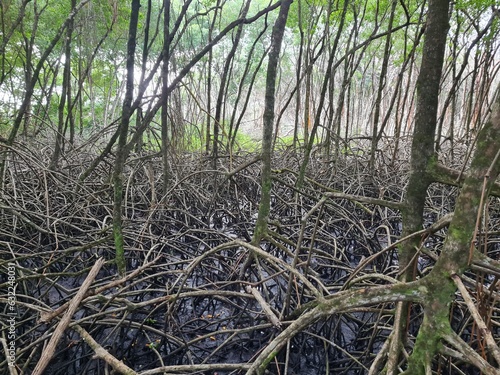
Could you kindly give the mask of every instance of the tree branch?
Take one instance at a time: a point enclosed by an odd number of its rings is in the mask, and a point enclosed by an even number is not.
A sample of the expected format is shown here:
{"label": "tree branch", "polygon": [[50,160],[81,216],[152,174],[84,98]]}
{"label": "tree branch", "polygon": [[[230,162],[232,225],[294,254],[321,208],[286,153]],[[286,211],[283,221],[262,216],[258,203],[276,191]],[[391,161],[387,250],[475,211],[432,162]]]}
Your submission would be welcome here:
{"label": "tree branch", "polygon": [[422,302],[429,291],[421,280],[409,283],[400,283],[371,288],[365,288],[357,289],[341,292],[318,301],[316,306],[299,317],[293,322],[262,350],[260,354],[253,362],[246,375],[251,375],[255,374],[262,375],[268,365],[290,339],[313,323],[323,318],[351,309],[367,305],[388,302],[404,301],[413,302]]}
{"label": "tree branch", "polygon": [[486,341],[487,346],[490,352],[495,359],[498,365],[500,362],[500,350],[495,341],[491,333],[476,307],[471,297],[459,276],[455,274],[451,276],[453,280],[460,292],[471,314],[479,329]]}
{"label": "tree branch", "polygon": [[87,331],[77,324],[72,327],[82,338],[95,352],[97,357],[103,360],[107,363],[113,367],[113,369],[125,375],[137,375],[138,373],[124,364],[124,363],[113,356],[98,343],[97,343]]}
{"label": "tree branch", "polygon": [[44,351],[42,356],[33,371],[32,375],[41,375],[51,359],[55,352],[56,347],[63,333],[69,324],[72,316],[74,315],[78,308],[87,291],[97,275],[105,261],[104,258],[99,258],[90,271],[86,279],[85,279],[76,295],[72,299],[67,311],[59,323],[52,336],[52,337]]}

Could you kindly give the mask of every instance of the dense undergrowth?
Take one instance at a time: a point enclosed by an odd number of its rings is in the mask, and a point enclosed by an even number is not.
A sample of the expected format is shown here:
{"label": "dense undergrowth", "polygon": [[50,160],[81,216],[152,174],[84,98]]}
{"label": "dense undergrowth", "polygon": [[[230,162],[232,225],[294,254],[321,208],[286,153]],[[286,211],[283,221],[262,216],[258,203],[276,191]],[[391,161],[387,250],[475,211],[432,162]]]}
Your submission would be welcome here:
{"label": "dense undergrowth", "polygon": [[[340,153],[336,159],[327,160],[318,153],[311,160],[304,189],[299,194],[294,187],[301,160],[299,153],[284,150],[275,152],[273,192],[269,235],[261,246],[265,253],[244,276],[239,272],[247,256],[259,204],[260,163],[249,163],[256,155],[243,152],[219,158],[216,172],[211,158],[195,153],[172,157],[170,187],[164,196],[159,195],[161,159],[154,155],[133,154],[126,163],[124,226],[128,275],[123,279],[117,279],[111,227],[113,190],[110,181],[113,159],[109,156],[84,182],[78,180],[95,156],[92,151],[67,155],[59,171],[48,171],[48,149],[19,144],[13,149],[5,178],[0,210],[1,330],[4,346],[8,330],[7,265],[15,263],[16,299],[16,362],[18,373],[31,374],[64,312],[63,307],[73,299],[96,260],[102,256],[106,261],[64,333],[45,374],[106,374],[110,364],[95,357],[94,352],[75,327],[83,328],[102,348],[131,368],[144,374],[163,373],[217,374],[242,373],[255,356],[314,296],[314,290],[325,296],[346,289],[394,282],[398,275],[396,243],[402,230],[399,211],[386,207],[352,200],[350,196],[377,198],[400,203],[408,175],[407,155],[402,152],[397,160],[390,160],[390,141],[381,154],[374,173],[368,170],[368,161],[361,152]],[[268,368],[272,374],[365,374],[393,328],[393,304],[356,309],[317,323],[293,338]],[[426,212],[427,227],[453,210],[457,188],[433,184],[429,190]],[[440,247],[446,228],[433,234],[423,235],[418,274],[429,273]],[[453,307],[453,325],[466,341],[480,350],[470,316],[459,300]],[[489,220],[490,234],[482,246],[493,259],[498,259],[500,235],[498,198],[492,198]],[[499,334],[498,304],[493,295],[496,278],[487,275],[491,290],[477,291],[493,332]],[[462,362],[445,359],[435,362],[435,370],[450,374],[473,373]],[[410,339],[416,335],[421,316],[420,306],[412,306]],[[0,373],[9,373],[7,361],[0,357]],[[486,277],[470,273],[469,278]],[[247,167],[232,173],[247,162]]]}

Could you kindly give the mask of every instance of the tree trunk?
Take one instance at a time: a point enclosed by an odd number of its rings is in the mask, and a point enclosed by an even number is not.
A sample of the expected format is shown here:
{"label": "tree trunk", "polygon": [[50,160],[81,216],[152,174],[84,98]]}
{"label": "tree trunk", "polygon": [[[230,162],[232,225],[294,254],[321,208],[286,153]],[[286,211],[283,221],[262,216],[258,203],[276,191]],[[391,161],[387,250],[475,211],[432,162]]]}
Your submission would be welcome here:
{"label": "tree trunk", "polygon": [[[219,136],[221,128],[221,124],[224,120],[223,117],[225,98],[227,98],[227,85],[231,72],[231,66],[238,47],[243,30],[243,24],[240,24],[237,28],[234,36],[232,46],[225,60],[220,83],[217,99],[214,121],[213,144],[213,169],[217,170],[217,163],[219,144]],[[241,18],[246,18],[250,4],[248,0],[244,5],[240,15]]]}
{"label": "tree trunk", "polygon": [[[236,137],[241,123],[248,107],[254,85],[257,80],[257,76],[264,61],[268,53],[268,49],[264,51],[257,61],[258,61],[251,76],[250,71],[252,67],[256,50],[258,43],[264,35],[268,27],[267,21],[256,39],[255,40],[250,49],[244,71],[241,78],[234,104],[230,122],[230,126],[228,134],[228,138],[227,149],[232,150],[236,141]],[[246,95],[243,99],[243,87],[248,86]],[[239,104],[242,99],[243,101],[242,107],[239,111]],[[236,118],[238,110],[239,112],[238,118]],[[247,77],[249,77],[247,84]]]}
{"label": "tree trunk", "polygon": [[414,375],[426,374],[426,368],[429,368],[431,360],[437,352],[441,340],[449,337],[452,332],[449,319],[450,306],[455,297],[456,287],[452,277],[461,276],[470,265],[475,252],[474,236],[486,199],[491,188],[499,173],[500,165],[500,95],[497,96],[490,119],[483,127],[477,139],[477,145],[469,173],[457,199],[453,219],[449,226],[448,233],[439,258],[431,272],[426,278],[429,294],[424,303],[424,321],[419,331],[413,352],[409,360],[408,368],[403,374]]}
{"label": "tree trunk", "polygon": [[329,56],[327,68],[320,95],[316,114],[314,119],[314,123],[311,130],[308,143],[306,145],[304,156],[300,169],[296,184],[296,188],[300,190],[304,184],[306,168],[308,164],[316,133],[321,121],[321,116],[326,98],[329,85],[329,80],[333,73],[334,59],[336,55],[340,37],[343,31],[349,2],[347,0],[344,4],[336,36]]}
{"label": "tree trunk", "polygon": [[[391,41],[393,25],[397,1],[393,0],[388,27],[388,31],[385,42],[384,53],[380,75],[376,99],[375,102],[375,109],[373,118],[372,135],[369,166],[371,173],[375,172],[375,167],[376,153],[379,139],[378,135],[379,131],[379,121],[381,116],[381,105],[383,93],[386,85],[386,81],[388,66],[392,44]],[[381,135],[383,130],[384,129],[380,129]]]}
{"label": "tree trunk", "polygon": [[[6,143],[8,146],[12,146],[16,138],[18,132],[31,104],[31,100],[41,71],[45,64],[49,56],[59,41],[69,23],[72,21],[78,12],[89,0],[82,0],[73,10],[68,16],[64,22],[60,27],[41,56],[31,76],[30,80],[26,84],[25,94],[14,119],[10,133]],[[3,177],[5,168],[5,164],[7,156],[7,152],[0,155],[0,176]],[[0,189],[2,188],[4,179],[2,177],[0,184]]]}
{"label": "tree trunk", "polygon": [[284,0],[281,5],[278,17],[273,28],[271,45],[271,49],[269,54],[266,81],[265,106],[263,118],[262,162],[261,196],[258,215],[253,236],[252,243],[256,245],[260,243],[267,231],[267,224],[270,210],[271,190],[272,186],[271,175],[271,163],[274,115],[275,97],[277,68],[279,63],[279,57],[288,13],[292,0]]}
{"label": "tree trunk", "polygon": [[[207,120],[205,132],[205,151],[208,155],[210,152],[212,129],[211,131],[212,115],[211,116],[212,97],[212,75],[213,53],[212,48],[208,52],[207,75],[206,87],[207,91],[206,93],[207,101]],[[219,5],[219,1],[216,6],[214,13],[208,32],[208,43],[211,43],[212,41],[213,30],[215,29],[215,25],[218,13]]]}
{"label": "tree trunk", "polygon": [[[72,18],[68,24],[66,39],[64,56],[65,58],[63,73],[62,91],[58,108],[58,126],[56,136],[54,152],[48,169],[54,170],[57,166],[60,155],[64,152],[65,130],[65,122],[69,120],[69,116],[71,116],[71,101],[70,103],[71,95],[71,48],[72,36],[74,23]],[[65,119],[64,112],[67,105],[68,111],[68,118]],[[76,1],[72,0],[72,11],[76,5]]]}
{"label": "tree trunk", "polygon": [[163,174],[162,193],[164,196],[167,192],[170,178],[168,153],[170,145],[169,142],[168,115],[168,104],[170,93],[168,89],[168,83],[170,52],[170,4],[170,0],[164,0],[163,4],[164,8],[164,26],[163,30],[164,38],[162,74],[161,113],[161,138],[162,144],[161,146]]}
{"label": "tree trunk", "polygon": [[307,67],[307,63],[303,63],[304,45],[304,32],[302,24],[302,11],[301,0],[297,4],[297,11],[298,23],[300,39],[299,47],[299,51],[297,59],[296,78],[296,83],[297,87],[296,94],[296,102],[294,127],[294,131],[292,145],[293,150],[296,150],[299,134],[300,114],[300,110],[302,105],[301,84],[301,70],[302,66]]}
{"label": "tree trunk", "polygon": [[[143,84],[146,74],[147,66],[149,54],[149,38],[151,18],[152,4],[152,0],[148,0],[147,4],[146,17],[144,28],[144,35],[142,56],[141,71],[140,83],[138,84]],[[136,129],[140,127],[143,116],[142,115],[142,108],[139,107],[137,111],[136,122]],[[136,152],[140,152],[143,148],[143,139],[144,138],[140,137],[137,142],[135,148]]]}
{"label": "tree trunk", "polygon": [[122,107],[122,113],[119,128],[118,143],[114,168],[112,179],[114,188],[113,221],[113,232],[115,245],[117,270],[120,276],[124,276],[126,272],[126,262],[124,249],[123,226],[122,220],[123,180],[123,171],[127,155],[127,141],[130,118],[132,114],[132,105],[134,85],[134,58],[136,46],[136,39],[140,5],[140,0],[132,0],[127,49],[127,55],[126,66],[127,70],[126,87],[126,91]]}
{"label": "tree trunk", "polygon": [[[424,37],[423,53],[420,72],[417,81],[417,98],[415,124],[412,143],[410,164],[411,170],[402,214],[403,220],[403,237],[413,233],[421,229],[423,224],[423,211],[428,187],[433,180],[427,170],[430,164],[436,162],[436,157],[434,151],[434,137],[436,129],[438,106],[438,97],[443,63],[446,45],[446,37],[449,26],[448,19],[449,0],[430,0]],[[414,280],[416,276],[417,252],[421,245],[419,236],[404,242],[399,249],[400,280],[406,282]],[[399,337],[393,337],[398,342],[403,342],[407,331],[407,317],[409,313],[410,305],[405,303],[401,308],[401,314],[395,331],[399,333]]]}

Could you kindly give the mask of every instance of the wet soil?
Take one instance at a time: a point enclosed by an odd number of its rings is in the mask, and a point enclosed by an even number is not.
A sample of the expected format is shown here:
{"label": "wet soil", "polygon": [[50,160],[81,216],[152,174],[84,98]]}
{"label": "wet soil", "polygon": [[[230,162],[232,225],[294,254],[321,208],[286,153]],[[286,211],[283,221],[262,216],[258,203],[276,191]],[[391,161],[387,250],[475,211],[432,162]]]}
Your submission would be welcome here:
{"label": "wet soil", "polygon": [[[116,274],[111,226],[113,192],[110,183],[112,160],[106,160],[81,184],[78,179],[93,158],[69,160],[60,172],[47,171],[44,153],[33,148],[13,155],[4,189],[0,219],[1,321],[7,322],[6,265],[14,262],[16,279],[16,366],[21,373],[31,374],[62,315],[47,320],[45,315],[71,301],[97,259],[102,256],[107,260],[71,321],[87,331],[98,344],[137,372],[171,366],[166,373],[189,374],[238,374],[281,329],[272,322],[260,303],[247,287],[255,288],[285,327],[290,322],[289,315],[313,299],[310,289],[286,269],[296,256],[296,269],[324,294],[332,294],[344,288],[383,284],[398,276],[397,249],[391,247],[401,233],[400,212],[389,208],[338,198],[326,199],[319,205],[324,194],[333,191],[400,202],[407,179],[407,165],[405,155],[395,161],[378,160],[376,173],[369,173],[366,159],[358,155],[342,155],[334,161],[314,157],[309,166],[306,186],[300,195],[293,189],[301,159],[296,153],[282,151],[275,155],[272,207],[269,220],[270,236],[260,245],[271,257],[261,258],[243,275],[239,273],[249,254],[246,244],[252,236],[260,198],[260,164],[254,163],[234,174],[228,173],[251,161],[254,155],[241,154],[220,158],[218,171],[213,171],[212,160],[201,155],[188,154],[173,160],[169,190],[161,196],[160,158],[148,155],[135,155],[127,162],[124,201],[124,226],[128,278],[120,280]],[[269,365],[269,374],[366,374],[371,363],[392,330],[393,304],[366,307],[318,322],[292,339],[285,350]],[[106,374],[112,371],[106,362],[96,358],[94,352],[75,330],[68,327],[45,374]],[[426,226],[453,210],[457,189],[434,183],[429,192],[426,213]],[[418,271],[421,275],[430,271],[445,234],[444,230],[423,239]],[[490,256],[497,259],[500,246],[498,201],[493,201],[490,215],[491,235],[484,245]],[[454,324],[469,342],[475,340],[470,320],[458,303],[454,308]],[[421,307],[413,305],[410,338],[416,335],[421,316]],[[441,363],[448,373],[471,373],[464,364]],[[8,373],[7,361],[0,357],[0,373]],[[368,263],[362,261],[375,254],[381,254]],[[2,322],[2,338],[9,327]]]}

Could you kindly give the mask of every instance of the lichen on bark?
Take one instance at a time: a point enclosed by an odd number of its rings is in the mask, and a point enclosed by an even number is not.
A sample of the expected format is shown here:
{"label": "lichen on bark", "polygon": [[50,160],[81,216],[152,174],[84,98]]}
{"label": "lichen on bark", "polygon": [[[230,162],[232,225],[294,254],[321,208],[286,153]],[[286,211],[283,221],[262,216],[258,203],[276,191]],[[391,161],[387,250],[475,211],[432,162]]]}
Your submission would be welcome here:
{"label": "lichen on bark", "polygon": [[425,374],[439,348],[441,340],[452,330],[449,321],[449,307],[455,296],[456,286],[451,278],[454,274],[460,276],[470,265],[471,253],[471,243],[476,227],[477,216],[483,210],[479,203],[485,200],[480,198],[489,191],[493,183],[498,176],[500,165],[497,155],[500,145],[500,121],[494,121],[499,118],[500,107],[498,98],[490,119],[480,132],[478,136],[478,141],[471,164],[469,175],[466,179],[456,202],[456,206],[440,256],[430,273],[423,280],[430,290],[429,295],[424,302],[424,320],[419,332],[412,354],[408,362],[408,368],[403,374]]}

